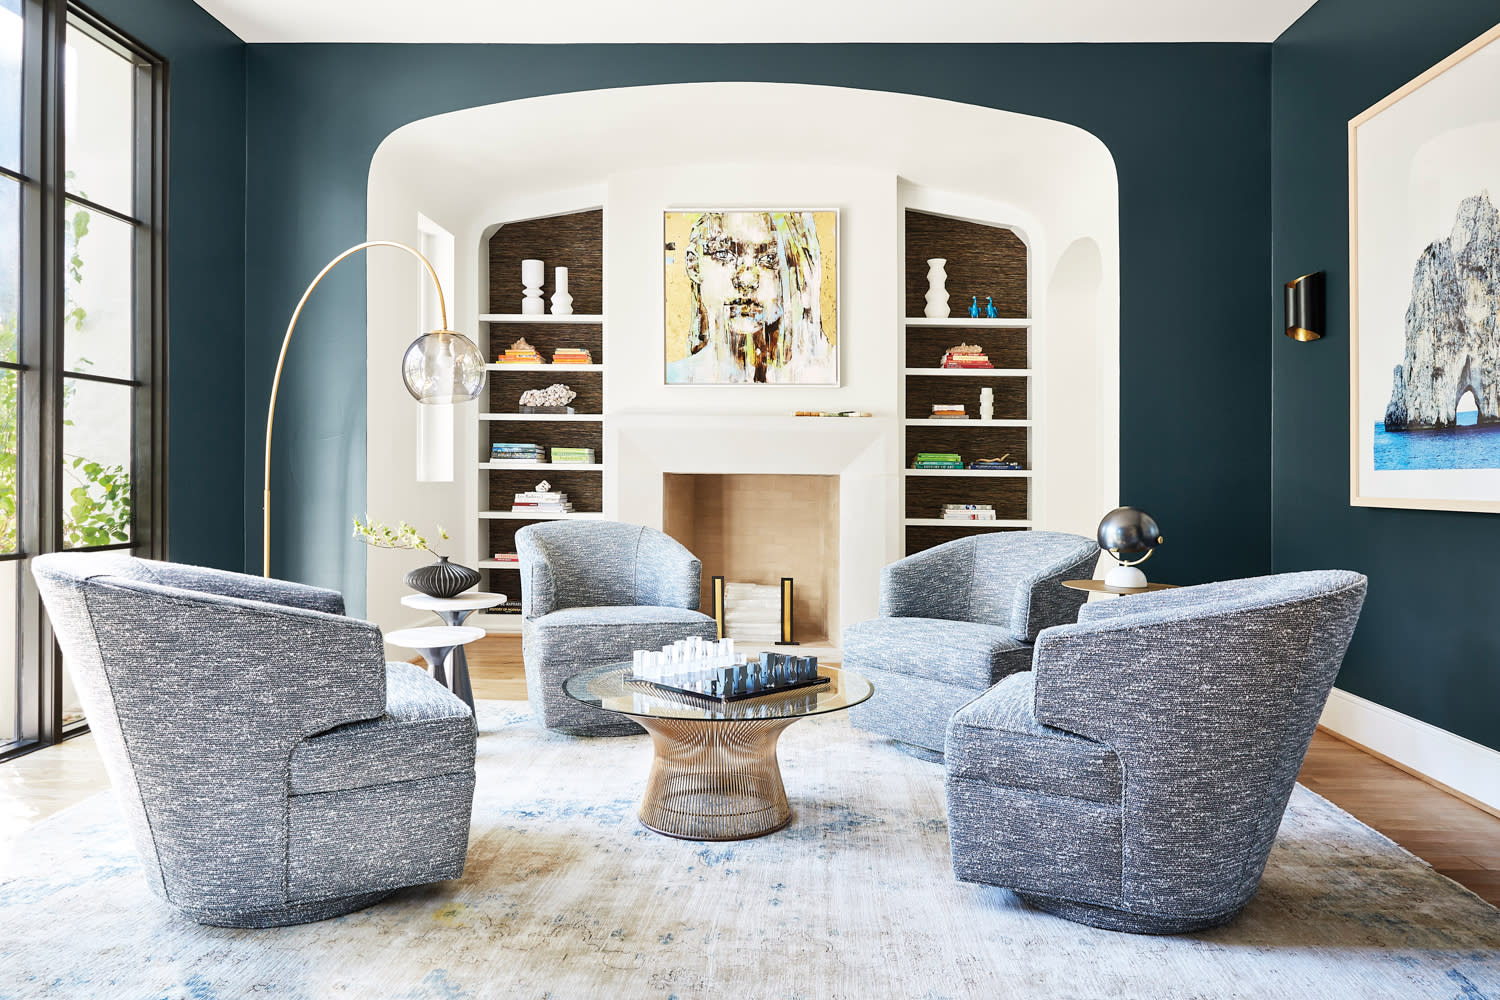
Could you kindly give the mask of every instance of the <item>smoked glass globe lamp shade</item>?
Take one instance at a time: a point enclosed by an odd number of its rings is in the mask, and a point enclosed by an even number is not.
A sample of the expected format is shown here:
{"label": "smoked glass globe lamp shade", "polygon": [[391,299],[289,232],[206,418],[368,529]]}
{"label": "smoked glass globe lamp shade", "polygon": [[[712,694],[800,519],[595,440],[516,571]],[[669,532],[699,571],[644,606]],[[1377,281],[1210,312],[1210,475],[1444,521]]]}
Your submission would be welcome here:
{"label": "smoked glass globe lamp shade", "polygon": [[455,331],[439,330],[419,336],[407,349],[402,360],[403,381],[410,394],[422,404],[462,403],[477,398],[482,390],[485,378],[484,360],[476,345],[467,337]]}
{"label": "smoked glass globe lamp shade", "polygon": [[1157,523],[1150,515],[1134,507],[1122,507],[1109,512],[1100,522],[1097,533],[1098,544],[1121,564],[1108,571],[1105,581],[1107,586],[1119,589],[1139,589],[1147,586],[1146,576],[1137,566],[1147,559],[1164,540]]}

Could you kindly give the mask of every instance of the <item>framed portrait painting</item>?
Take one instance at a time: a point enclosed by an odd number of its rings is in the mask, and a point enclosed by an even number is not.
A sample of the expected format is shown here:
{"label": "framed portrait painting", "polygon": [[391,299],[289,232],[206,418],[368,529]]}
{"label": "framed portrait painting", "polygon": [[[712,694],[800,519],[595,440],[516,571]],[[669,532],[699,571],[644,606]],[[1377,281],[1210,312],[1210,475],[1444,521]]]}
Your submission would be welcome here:
{"label": "framed portrait painting", "polygon": [[1500,30],[1498,26],[1349,122],[1350,250],[1351,505],[1500,512],[1500,225],[1500,72]]}
{"label": "framed portrait painting", "polygon": [[838,267],[837,211],[727,210],[665,211],[664,217],[664,378],[666,385],[752,385],[839,386]]}

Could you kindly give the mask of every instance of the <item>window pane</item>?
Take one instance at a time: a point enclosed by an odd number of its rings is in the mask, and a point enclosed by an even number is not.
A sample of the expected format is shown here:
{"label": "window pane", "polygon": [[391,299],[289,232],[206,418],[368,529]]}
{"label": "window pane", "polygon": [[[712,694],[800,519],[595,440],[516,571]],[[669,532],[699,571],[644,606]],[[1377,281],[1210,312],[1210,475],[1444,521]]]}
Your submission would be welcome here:
{"label": "window pane", "polygon": [[21,0],[0,0],[0,165],[19,171],[22,110],[22,84],[23,20],[21,13]]}
{"label": "window pane", "polygon": [[[19,416],[20,412],[18,394],[19,374],[13,370],[0,370],[0,553],[12,553],[18,551],[18,518],[20,499],[17,453]],[[0,617],[4,617],[5,609],[0,605]]]}
{"label": "window pane", "polygon": [[131,62],[70,24],[66,33],[65,87],[64,91],[65,111],[66,185],[68,192],[133,216],[133,185],[134,67]]}
{"label": "window pane", "polygon": [[17,627],[19,613],[18,596],[18,575],[22,563],[18,560],[0,564],[0,747],[19,738],[19,685]]}
{"label": "window pane", "polygon": [[0,177],[0,361],[18,362],[18,339],[20,275],[20,184],[8,178]]}
{"label": "window pane", "polygon": [[80,379],[64,380],[63,498],[63,542],[65,549],[122,543],[130,540],[131,493],[130,488],[132,404],[135,390],[129,387]]}
{"label": "window pane", "polygon": [[134,226],[68,201],[65,208],[64,233],[65,262],[64,362],[66,370],[123,378],[132,378],[133,299],[132,295]]}

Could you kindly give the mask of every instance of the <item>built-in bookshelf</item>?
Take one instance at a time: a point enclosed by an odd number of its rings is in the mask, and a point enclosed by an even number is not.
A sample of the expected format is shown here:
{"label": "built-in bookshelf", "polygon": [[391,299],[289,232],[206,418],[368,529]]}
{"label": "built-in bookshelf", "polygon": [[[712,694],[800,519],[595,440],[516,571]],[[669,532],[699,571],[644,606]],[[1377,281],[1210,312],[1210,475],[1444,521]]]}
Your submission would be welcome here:
{"label": "built-in bookshelf", "polygon": [[[495,230],[488,243],[489,281],[479,319],[486,336],[487,383],[479,413],[478,569],[486,576],[479,589],[504,593],[517,605],[520,597],[519,567],[493,558],[498,553],[515,553],[515,533],[524,526],[546,520],[602,518],[605,453],[602,210],[592,209],[568,214],[509,222]],[[499,442],[594,450],[594,462],[552,464],[491,460],[492,445]],[[520,413],[520,394],[563,382],[576,392],[571,414]],[[533,490],[544,479],[554,491],[566,493],[573,509],[566,513],[514,512],[511,508],[515,495]],[[539,315],[522,315],[521,260],[540,259],[546,264],[543,297],[549,312]],[[574,312],[566,316],[550,313],[557,266],[567,267]],[[509,346],[522,337],[542,355],[543,363],[501,364],[497,360]],[[474,619],[492,631],[519,630],[519,615],[510,607]],[[581,348],[591,352],[589,364],[550,364],[556,349]]]}
{"label": "built-in bookshelf", "polygon": [[[979,532],[1033,528],[1033,377],[1027,245],[1011,228],[909,209],[904,214],[905,287],[903,329],[903,530],[906,555]],[[931,258],[945,258],[951,316],[941,318],[924,316],[928,263]],[[980,346],[993,368],[942,368],[943,353],[961,343]],[[946,504],[988,505],[995,510],[995,520],[953,521],[942,518]],[[918,453],[952,453],[962,456],[964,469],[913,469]],[[966,468],[970,461],[1005,456],[1020,469],[979,470]],[[969,419],[933,418],[934,404],[962,404]],[[982,309],[991,298],[999,316],[974,318],[967,315],[973,296]],[[991,419],[980,419],[980,389],[993,389],[994,409]]]}

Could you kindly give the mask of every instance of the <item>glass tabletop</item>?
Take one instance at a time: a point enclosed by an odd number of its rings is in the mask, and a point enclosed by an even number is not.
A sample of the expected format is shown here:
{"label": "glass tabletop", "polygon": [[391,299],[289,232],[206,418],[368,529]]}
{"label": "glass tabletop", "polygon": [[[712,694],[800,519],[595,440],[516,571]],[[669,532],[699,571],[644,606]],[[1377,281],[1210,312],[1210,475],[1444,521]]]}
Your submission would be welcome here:
{"label": "glass tabletop", "polygon": [[630,716],[653,718],[711,721],[738,721],[755,719],[796,718],[842,710],[863,702],[871,696],[873,689],[869,681],[857,674],[841,669],[818,666],[819,677],[828,677],[831,683],[728,702],[684,693],[679,695],[625,681],[633,666],[629,662],[595,667],[574,675],[565,682],[564,689],[568,696],[587,705]]}

